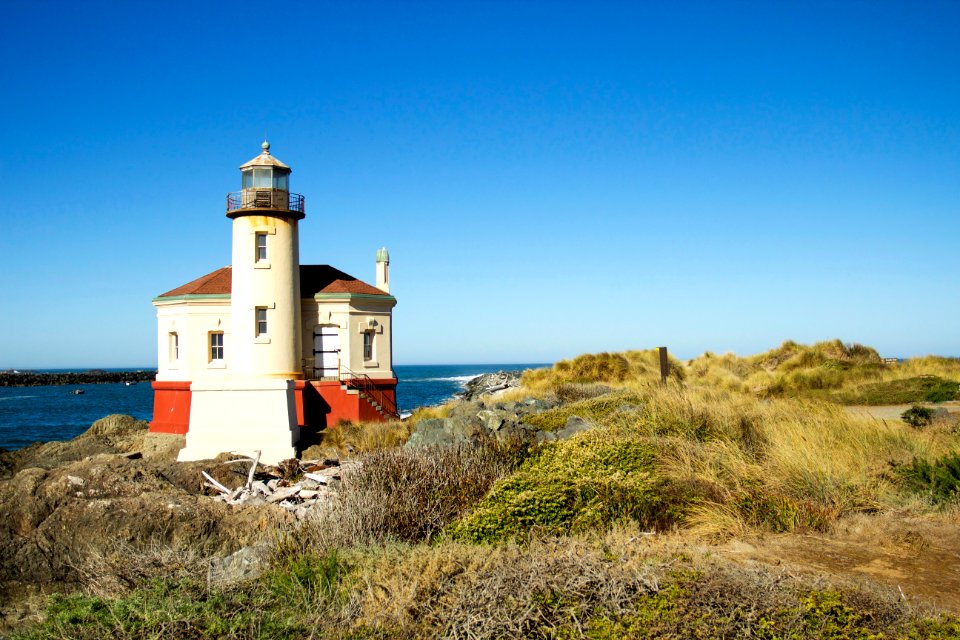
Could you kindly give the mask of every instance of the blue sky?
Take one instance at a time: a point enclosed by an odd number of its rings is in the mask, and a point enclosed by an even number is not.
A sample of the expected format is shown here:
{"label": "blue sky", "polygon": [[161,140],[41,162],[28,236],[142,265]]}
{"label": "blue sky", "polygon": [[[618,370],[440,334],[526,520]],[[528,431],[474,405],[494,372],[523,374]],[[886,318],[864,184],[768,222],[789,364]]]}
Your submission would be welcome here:
{"label": "blue sky", "polygon": [[306,195],[307,217],[301,224],[301,261],[329,264],[372,281],[376,248],[389,247],[395,310],[395,357],[397,364],[550,361],[580,353],[666,346],[683,358],[709,350],[755,353],[790,339],[805,342],[836,337],[873,345],[885,355],[960,354],[960,251],[960,4],[955,2],[725,3],[551,2],[18,3],[7,7],[0,27],[3,190],[0,281],[0,367],[149,366],[157,361],[152,297],[230,262],[230,234],[223,195],[240,187],[237,166],[255,155],[265,134],[276,156],[293,167],[292,189]]}

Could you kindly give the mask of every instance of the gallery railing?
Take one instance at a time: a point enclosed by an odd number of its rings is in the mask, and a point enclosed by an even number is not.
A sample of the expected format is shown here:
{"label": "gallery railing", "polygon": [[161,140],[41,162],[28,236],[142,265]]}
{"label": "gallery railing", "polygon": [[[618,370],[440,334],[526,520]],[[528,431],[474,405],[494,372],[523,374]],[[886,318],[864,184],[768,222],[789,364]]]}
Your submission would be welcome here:
{"label": "gallery railing", "polygon": [[246,209],[266,209],[285,210],[304,213],[304,195],[278,189],[266,188],[260,189],[254,188],[228,193],[226,197],[227,212]]}

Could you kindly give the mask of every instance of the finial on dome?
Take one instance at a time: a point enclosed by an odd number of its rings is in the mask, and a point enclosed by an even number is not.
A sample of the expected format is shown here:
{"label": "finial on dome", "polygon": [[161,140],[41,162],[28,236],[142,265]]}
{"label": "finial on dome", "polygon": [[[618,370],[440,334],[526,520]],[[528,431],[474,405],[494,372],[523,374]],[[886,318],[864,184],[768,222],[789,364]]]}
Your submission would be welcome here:
{"label": "finial on dome", "polygon": [[376,263],[389,263],[390,260],[388,250],[384,247],[383,247],[377,251],[376,256]]}
{"label": "finial on dome", "polygon": [[270,144],[265,138],[263,142],[261,145],[263,152],[269,154],[270,152]]}

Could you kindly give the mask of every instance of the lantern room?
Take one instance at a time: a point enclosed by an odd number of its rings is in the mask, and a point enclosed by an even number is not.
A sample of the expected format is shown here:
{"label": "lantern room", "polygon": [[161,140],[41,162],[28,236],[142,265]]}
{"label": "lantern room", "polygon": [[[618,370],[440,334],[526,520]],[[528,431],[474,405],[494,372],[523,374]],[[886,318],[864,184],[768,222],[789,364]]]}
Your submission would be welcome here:
{"label": "lantern room", "polygon": [[232,217],[241,210],[252,209],[269,209],[277,211],[290,211],[303,215],[303,196],[290,193],[289,186],[290,167],[271,155],[269,142],[265,141],[261,145],[262,153],[240,167],[241,173],[241,191],[227,194],[227,214]]}

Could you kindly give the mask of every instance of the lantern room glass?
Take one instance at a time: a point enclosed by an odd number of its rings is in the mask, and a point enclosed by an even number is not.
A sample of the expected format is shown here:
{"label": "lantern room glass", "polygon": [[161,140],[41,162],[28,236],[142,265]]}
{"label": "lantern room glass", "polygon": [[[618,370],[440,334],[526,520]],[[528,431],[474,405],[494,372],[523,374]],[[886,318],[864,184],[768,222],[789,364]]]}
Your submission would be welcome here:
{"label": "lantern room glass", "polygon": [[289,173],[267,167],[268,168],[257,168],[247,169],[242,171],[242,189],[261,188],[259,189],[269,188],[286,191],[289,191]]}

